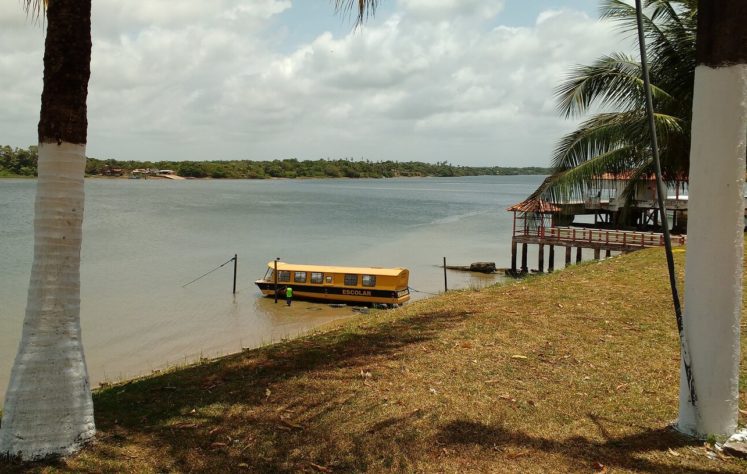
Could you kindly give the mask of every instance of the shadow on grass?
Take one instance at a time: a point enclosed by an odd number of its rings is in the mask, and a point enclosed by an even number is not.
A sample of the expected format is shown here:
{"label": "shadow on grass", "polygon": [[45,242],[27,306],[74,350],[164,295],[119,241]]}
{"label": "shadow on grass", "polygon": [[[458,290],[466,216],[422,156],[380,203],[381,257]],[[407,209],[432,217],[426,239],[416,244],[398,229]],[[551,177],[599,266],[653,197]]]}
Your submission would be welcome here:
{"label": "shadow on grass", "polygon": [[[0,473],[49,468],[82,472],[97,472],[108,458],[121,461],[125,446],[146,442],[140,458],[152,449],[162,458],[149,465],[156,470],[199,471],[246,471],[245,463],[255,472],[298,471],[299,466],[309,466],[310,460],[292,462],[297,447],[308,448],[322,443],[332,451],[317,458],[317,462],[354,467],[346,462],[340,462],[335,447],[341,445],[344,434],[335,433],[335,426],[315,425],[314,420],[335,411],[350,393],[344,387],[363,382],[359,373],[411,345],[427,343],[444,329],[467,318],[470,314],[459,312],[433,312],[390,322],[383,322],[368,328],[345,329],[244,352],[172,372],[107,388],[93,395],[98,433],[96,443],[69,461],[28,464],[0,462]],[[291,423],[285,426],[278,407],[308,415],[302,429]],[[315,388],[306,385],[322,379],[331,386],[326,393],[310,393]],[[272,395],[275,390],[293,390],[298,393],[284,393],[282,401]],[[289,388],[280,384],[298,378]],[[242,445],[233,445],[240,438]],[[366,468],[359,464],[354,469]]]}
{"label": "shadow on grass", "polygon": [[[612,437],[603,430],[604,441],[597,441],[581,436],[560,440],[552,437],[551,433],[544,437],[532,435],[506,428],[500,425],[488,425],[472,421],[459,420],[450,423],[444,427],[438,437],[441,443],[449,445],[476,445],[490,449],[499,449],[510,446],[562,455],[576,463],[585,464],[590,468],[596,463],[600,463],[612,469],[619,468],[637,471],[664,473],[712,473],[713,469],[676,466],[672,466],[638,457],[637,454],[657,451],[664,454],[671,448],[675,449],[687,446],[703,446],[700,442],[684,436],[669,428],[642,431],[628,436]],[[743,472],[735,470],[725,470],[720,472]],[[588,415],[594,420],[594,416]]]}

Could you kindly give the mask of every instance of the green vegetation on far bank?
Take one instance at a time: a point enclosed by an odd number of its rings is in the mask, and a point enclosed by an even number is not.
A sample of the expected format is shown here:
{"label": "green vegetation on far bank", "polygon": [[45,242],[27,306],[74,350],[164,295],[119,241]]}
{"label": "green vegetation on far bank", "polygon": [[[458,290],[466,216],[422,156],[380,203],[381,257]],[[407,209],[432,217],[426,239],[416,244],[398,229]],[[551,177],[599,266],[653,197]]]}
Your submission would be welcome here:
{"label": "green vegetation on far bank", "polygon": [[[347,159],[302,161],[291,159],[264,161],[236,160],[224,161],[125,161],[109,159],[103,160],[88,157],[85,173],[90,176],[126,176],[131,174],[133,170],[171,170],[181,177],[224,179],[311,178],[377,178],[434,176],[438,177],[496,175],[542,175],[550,173],[547,168],[537,167],[473,167],[453,165],[445,162],[436,163],[385,161],[356,161]],[[24,149],[0,146],[0,177],[30,177],[36,175],[37,150],[35,146]]]}
{"label": "green vegetation on far bank", "polygon": [[[747,472],[747,461],[724,456],[711,445],[681,436],[669,427],[678,414],[679,351],[663,249],[649,249],[599,262],[588,262],[562,271],[474,291],[455,291],[394,310],[363,315],[317,334],[97,390],[94,397],[98,432],[96,442],[71,458],[51,464],[22,465],[0,461],[0,472],[325,472],[581,472],[732,473]],[[745,405],[745,350],[744,344],[740,404]],[[676,248],[676,260],[681,280],[685,251]]]}

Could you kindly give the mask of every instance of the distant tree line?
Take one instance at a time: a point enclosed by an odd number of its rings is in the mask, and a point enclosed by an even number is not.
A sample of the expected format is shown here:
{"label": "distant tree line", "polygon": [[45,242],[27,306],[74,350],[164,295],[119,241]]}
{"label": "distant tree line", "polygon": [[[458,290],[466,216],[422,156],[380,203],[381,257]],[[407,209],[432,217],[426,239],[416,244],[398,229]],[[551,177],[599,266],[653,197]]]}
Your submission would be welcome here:
{"label": "distant tree line", "polygon": [[[446,162],[434,163],[386,161],[375,162],[367,160],[355,161],[351,159],[300,161],[296,159],[289,159],[266,161],[233,160],[227,161],[123,161],[110,159],[102,160],[88,157],[86,168],[86,175],[115,176],[125,176],[131,174],[133,170],[172,170],[179,176],[193,178],[234,179],[303,178],[376,178],[436,176],[440,177],[493,175],[548,174],[550,170],[540,167],[474,167],[453,165]],[[35,146],[24,149],[1,146],[0,151],[0,177],[25,176],[36,176],[37,150]]]}
{"label": "distant tree line", "polygon": [[0,149],[0,177],[31,177],[36,176],[37,164],[37,146],[32,146],[27,149],[13,148],[3,145]]}

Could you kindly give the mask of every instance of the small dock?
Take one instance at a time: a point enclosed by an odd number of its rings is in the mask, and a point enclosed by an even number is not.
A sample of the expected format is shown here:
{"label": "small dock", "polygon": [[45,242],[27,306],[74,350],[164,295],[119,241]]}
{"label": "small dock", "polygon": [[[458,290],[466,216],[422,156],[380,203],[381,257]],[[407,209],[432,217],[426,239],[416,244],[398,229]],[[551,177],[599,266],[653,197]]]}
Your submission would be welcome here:
{"label": "small dock", "polygon": [[[575,249],[575,263],[582,261],[582,249],[593,249],[595,259],[611,256],[611,252],[628,252],[644,248],[664,246],[664,239],[659,222],[659,210],[654,176],[644,176],[636,183],[630,183],[631,178],[627,173],[615,174],[604,173],[591,180],[584,191],[573,193],[565,199],[556,201],[545,197],[544,193],[552,183],[553,176],[547,177],[540,187],[525,200],[506,209],[513,214],[513,225],[511,267],[506,274],[520,275],[529,271],[527,264],[528,245],[539,245],[538,271],[545,272],[545,246],[549,247],[547,271],[554,271],[555,246],[565,247],[565,266],[572,264]],[[679,178],[669,188],[675,193],[664,198],[665,211],[671,215],[672,231],[672,245],[684,245],[686,241],[688,195],[683,194],[688,185],[686,179]],[[574,224],[575,218],[583,215],[594,223]]]}
{"label": "small dock", "polygon": [[[664,246],[664,237],[662,233],[602,229],[578,227],[536,227],[525,226],[514,229],[511,248],[511,264],[510,273],[517,275],[528,272],[527,258],[528,244],[538,245],[538,271],[545,272],[545,246],[549,247],[547,266],[549,272],[554,271],[555,255],[555,247],[565,247],[565,266],[572,264],[573,250],[575,248],[575,263],[581,262],[582,249],[592,249],[596,260],[601,259],[601,252],[605,251],[605,257],[609,257],[613,251],[618,252],[628,252],[649,247]],[[686,235],[672,236],[672,246],[686,245]],[[521,267],[517,266],[519,250],[521,244]]]}

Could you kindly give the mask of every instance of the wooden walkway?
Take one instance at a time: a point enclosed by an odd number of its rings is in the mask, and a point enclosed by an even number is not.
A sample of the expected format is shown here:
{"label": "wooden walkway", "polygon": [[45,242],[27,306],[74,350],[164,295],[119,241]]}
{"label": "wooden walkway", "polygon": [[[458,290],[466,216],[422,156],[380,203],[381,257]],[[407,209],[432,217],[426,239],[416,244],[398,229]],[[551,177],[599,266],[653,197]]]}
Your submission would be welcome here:
{"label": "wooden walkway", "polygon": [[[548,271],[554,271],[555,246],[565,247],[565,262],[566,266],[571,263],[572,249],[576,247],[576,263],[580,262],[582,249],[594,249],[594,258],[599,259],[604,249],[606,258],[610,256],[612,251],[621,252],[628,252],[649,247],[664,246],[664,238],[662,233],[599,229],[575,227],[540,227],[532,229],[517,229],[512,238],[511,274],[528,273],[527,258],[527,248],[529,244],[535,244],[539,246],[538,267],[539,272],[544,272],[544,247],[549,245]],[[672,246],[684,245],[686,241],[686,235],[672,235]],[[518,244],[522,245],[521,268],[517,268]]]}

